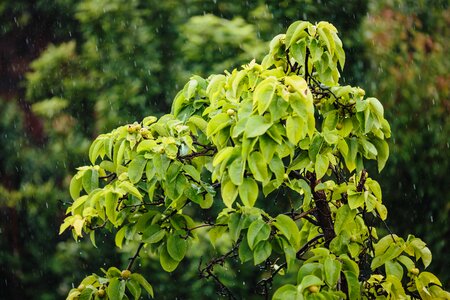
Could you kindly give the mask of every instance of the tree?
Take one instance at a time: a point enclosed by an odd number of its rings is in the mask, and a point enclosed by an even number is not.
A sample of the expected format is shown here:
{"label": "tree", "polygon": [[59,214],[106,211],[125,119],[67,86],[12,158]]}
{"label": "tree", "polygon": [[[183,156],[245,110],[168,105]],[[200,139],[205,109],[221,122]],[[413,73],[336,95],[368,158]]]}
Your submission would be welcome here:
{"label": "tree", "polygon": [[[87,240],[78,243],[47,229],[54,228],[62,221],[69,196],[68,188],[74,167],[87,163],[85,155],[93,138],[100,132],[106,132],[117,126],[151,114],[158,114],[169,109],[169,102],[193,71],[202,70],[202,76],[223,70],[225,64],[230,69],[245,63],[254,57],[253,52],[293,20],[303,17],[316,21],[329,16],[345,36],[350,58],[356,40],[352,33],[358,30],[360,22],[365,16],[365,0],[350,3],[342,0],[318,5],[313,1],[217,1],[163,1],[87,0],[73,1],[57,0],[48,5],[48,1],[6,0],[0,7],[1,22],[0,27],[0,59],[5,67],[0,88],[1,138],[3,147],[0,151],[0,232],[0,278],[0,298],[58,299],[70,289],[72,284],[94,271],[96,265],[118,265],[127,259],[126,251],[107,246],[110,236],[97,236],[97,249]],[[155,262],[147,258],[140,260],[145,277],[151,274],[156,289],[168,299],[180,294],[164,283],[170,279],[188,287],[182,291],[182,297],[189,298],[214,296],[214,283],[203,281],[191,283],[197,272],[197,266],[185,260],[179,269],[189,270],[185,273],[164,273]],[[187,55],[182,45],[196,36],[203,36],[209,24],[223,24],[214,30],[215,35],[225,35],[225,39],[210,40],[197,48],[200,53]],[[234,285],[235,268],[231,265],[227,273],[218,271],[222,279],[239,297],[248,298],[246,286]],[[191,259],[205,257],[201,249],[208,249],[206,243],[190,252]],[[239,270],[239,277],[249,285],[253,274],[245,270]],[[231,20],[214,23],[209,13]],[[233,59],[222,64],[230,49],[233,49]],[[206,14],[203,18],[191,17]],[[192,26],[203,22],[204,26]]]}
{"label": "tree", "polygon": [[[224,239],[229,242],[229,249],[207,263],[198,265],[201,277],[214,280],[225,294],[233,298],[232,292],[214,272],[214,267],[233,257],[238,257],[242,264],[251,262],[266,267],[265,277],[256,284],[266,297],[277,274],[287,273],[287,280],[273,293],[273,299],[337,299],[380,298],[391,299],[414,298],[433,299],[450,297],[436,276],[424,270],[431,262],[431,253],[422,240],[411,235],[404,239],[390,232],[384,237],[379,236],[375,224],[386,225],[387,209],[383,204],[380,185],[368,175],[364,165],[375,159],[380,172],[388,159],[389,123],[385,120],[383,106],[376,98],[365,98],[362,88],[339,85],[340,70],[345,64],[345,55],[336,28],[328,22],[311,23],[298,21],[272,40],[269,52],[260,64],[253,61],[238,70],[204,78],[194,76],[176,96],[170,114],[157,118],[151,116],[101,135],[90,145],[89,156],[92,165],[80,167],[70,183],[70,193],[74,201],[67,211],[68,215],[61,227],[61,232],[71,228],[75,240],[87,233],[95,244],[95,233],[104,227],[114,233],[116,246],[135,245],[136,251],[123,271],[111,266],[102,276],[94,274],[85,278],[78,288],[70,290],[69,297],[124,299],[125,295],[139,299],[143,287],[152,297],[154,292],[150,283],[135,270],[135,262],[143,248],[153,253],[165,271],[173,272],[199,239],[198,229],[207,228],[212,246],[220,246]],[[217,211],[214,219],[202,217],[202,210]]]}

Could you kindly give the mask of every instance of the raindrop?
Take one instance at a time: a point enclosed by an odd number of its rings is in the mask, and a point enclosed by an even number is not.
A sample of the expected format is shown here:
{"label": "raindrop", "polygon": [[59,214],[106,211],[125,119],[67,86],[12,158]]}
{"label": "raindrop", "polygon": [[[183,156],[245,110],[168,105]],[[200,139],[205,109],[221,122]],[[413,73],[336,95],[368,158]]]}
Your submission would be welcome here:
{"label": "raindrop", "polygon": [[432,224],[434,221],[433,217],[434,216],[430,215],[430,220]]}
{"label": "raindrop", "polygon": [[413,184],[413,189],[416,190],[416,186],[417,185]]}
{"label": "raindrop", "polygon": [[46,203],[46,208],[48,209],[49,208],[48,203],[47,201]]}

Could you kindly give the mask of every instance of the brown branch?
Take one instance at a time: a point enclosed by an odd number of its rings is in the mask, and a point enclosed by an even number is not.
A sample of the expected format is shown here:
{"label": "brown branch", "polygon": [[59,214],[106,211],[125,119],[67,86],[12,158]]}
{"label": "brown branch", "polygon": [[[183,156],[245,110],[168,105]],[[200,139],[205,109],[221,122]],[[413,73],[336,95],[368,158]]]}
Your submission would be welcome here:
{"label": "brown branch", "polygon": [[367,179],[367,172],[364,168],[361,172],[361,176],[358,184],[356,190],[357,192],[361,192],[365,190],[364,186]]}
{"label": "brown branch", "polygon": [[317,180],[315,173],[308,172],[306,175],[309,180],[310,187],[312,192],[313,198],[317,208],[317,218],[319,225],[323,231],[325,240],[325,245],[327,248],[331,241],[336,235],[334,231],[334,227],[332,219],[331,214],[330,208],[328,204],[325,192],[323,190],[315,191],[315,187],[320,183],[320,180]]}

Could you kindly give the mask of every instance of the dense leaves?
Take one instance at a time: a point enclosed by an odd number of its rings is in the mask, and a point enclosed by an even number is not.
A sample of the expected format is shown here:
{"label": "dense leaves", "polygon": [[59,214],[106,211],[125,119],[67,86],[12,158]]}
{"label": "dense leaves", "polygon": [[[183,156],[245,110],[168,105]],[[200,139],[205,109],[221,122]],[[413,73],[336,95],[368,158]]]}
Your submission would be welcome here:
{"label": "dense leaves", "polygon": [[[386,140],[391,134],[382,104],[375,98],[367,98],[360,87],[340,86],[339,79],[346,58],[336,28],[328,22],[311,23],[299,20],[271,41],[269,51],[260,64],[253,61],[239,69],[205,78],[194,76],[176,96],[172,108],[172,113],[158,118],[148,117],[137,123],[122,126],[97,138],[90,147],[89,155],[92,165],[81,167],[72,179],[70,191],[74,201],[67,211],[68,215],[61,227],[61,233],[71,227],[75,240],[87,232],[93,241],[98,228],[105,227],[115,234],[116,244],[121,248],[124,244],[139,245],[127,269],[132,267],[142,248],[155,255],[164,270],[170,272],[175,270],[198,240],[197,228],[208,227],[212,245],[218,247],[217,239],[227,238],[234,242],[229,251],[209,263],[200,272],[202,278],[213,278],[229,297],[235,296],[214,273],[214,266],[237,254],[242,264],[252,260],[254,265],[278,265],[263,282],[264,294],[268,293],[266,283],[282,272],[297,273],[297,278],[280,286],[273,295],[273,299],[399,298],[446,298],[450,295],[441,288],[442,284],[432,273],[420,271],[431,263],[431,253],[422,240],[411,235],[405,240],[393,234],[379,237],[372,220],[386,220],[387,210],[383,204],[380,185],[368,175],[364,165],[371,160],[377,161],[379,172],[383,169],[389,154]],[[141,285],[153,296],[152,286],[143,279],[127,282],[128,278],[113,267],[106,272],[106,278],[90,275],[91,294],[105,293],[110,299],[121,299],[137,294]],[[280,189],[291,196],[283,198],[288,211],[278,211],[267,201]],[[202,219],[192,212],[211,208],[219,210],[215,221]],[[70,300],[81,293],[74,288],[69,295]]]}

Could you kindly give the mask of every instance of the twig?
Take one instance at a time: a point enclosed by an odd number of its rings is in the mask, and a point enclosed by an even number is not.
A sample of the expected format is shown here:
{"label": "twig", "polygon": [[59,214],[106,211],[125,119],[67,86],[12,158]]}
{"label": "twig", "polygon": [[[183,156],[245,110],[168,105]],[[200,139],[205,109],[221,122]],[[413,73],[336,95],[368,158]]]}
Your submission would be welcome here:
{"label": "twig", "polygon": [[301,259],[304,254],[322,238],[324,237],[324,234],[319,234],[307,242],[305,244],[297,253],[296,255],[297,259]]}
{"label": "twig", "polygon": [[272,283],[274,278],[283,268],[287,266],[287,262],[282,263],[277,269],[272,272],[271,272],[270,276],[262,279],[256,284],[256,289],[258,286],[262,286],[263,288],[263,292],[258,294],[264,295],[266,299],[269,299],[269,293],[268,291],[272,285]]}
{"label": "twig", "polygon": [[206,223],[207,224],[202,224],[191,228],[187,228],[183,229],[186,230],[186,235],[183,235],[182,238],[187,239],[192,231],[193,231],[200,228],[208,227],[225,226],[229,226],[226,224],[222,224]]}
{"label": "twig", "polygon": [[215,265],[219,265],[223,266],[223,265],[228,258],[236,257],[236,252],[242,239],[240,237],[230,251],[219,257],[212,259],[203,269],[201,268],[202,260],[200,260],[198,268],[199,276],[201,278],[207,279],[212,278],[214,279],[216,283],[223,292],[222,296],[227,296],[231,299],[237,299],[232,292],[226,285],[222,283],[220,279],[213,273]]}
{"label": "twig", "polygon": [[132,270],[131,269],[134,263],[137,258],[138,256],[139,258],[139,253],[144,245],[146,243],[140,243],[138,247],[136,252],[135,252],[134,256],[130,258],[130,261],[126,269],[128,270]]}
{"label": "twig", "polygon": [[[190,160],[196,157],[205,156],[212,156],[216,153],[216,149],[214,148],[208,148],[204,150],[199,152],[194,152],[190,154],[185,155],[181,155],[177,157],[180,160]],[[212,153],[207,153],[210,152]]]}

